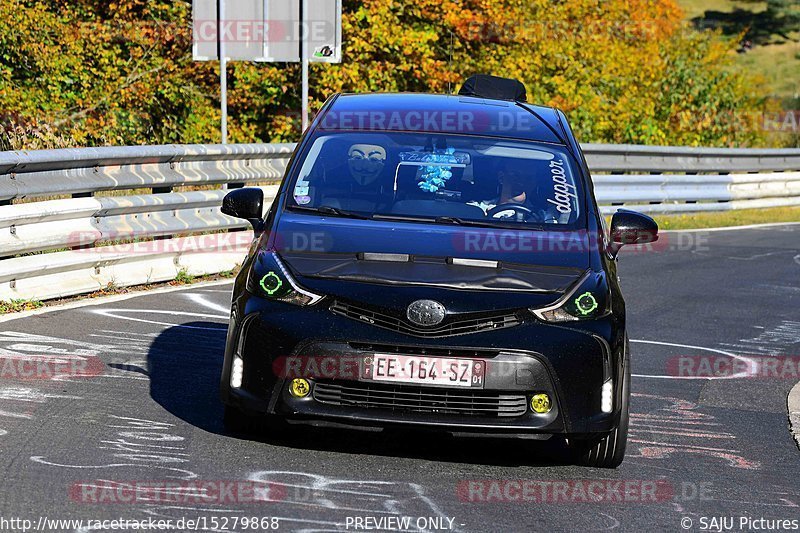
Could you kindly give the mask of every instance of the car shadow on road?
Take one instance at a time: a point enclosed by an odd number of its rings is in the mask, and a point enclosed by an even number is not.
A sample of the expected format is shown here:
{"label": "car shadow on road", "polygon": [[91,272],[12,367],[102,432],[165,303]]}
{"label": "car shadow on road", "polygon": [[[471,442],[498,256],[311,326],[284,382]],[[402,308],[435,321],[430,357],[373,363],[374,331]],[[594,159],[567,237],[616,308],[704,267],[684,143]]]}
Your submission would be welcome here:
{"label": "car shadow on road", "polygon": [[348,454],[415,458],[433,461],[506,466],[551,466],[568,463],[569,459],[561,439],[542,441],[527,439],[455,436],[442,432],[400,428],[374,431],[363,431],[351,429],[292,426],[290,430],[276,434],[262,431],[246,434],[233,434],[225,430],[222,423],[223,408],[219,399],[219,380],[222,368],[227,324],[211,322],[192,322],[164,330],[152,343],[148,356],[151,397],[171,414],[200,429],[227,437],[260,442],[264,444],[299,450],[313,450]]}
{"label": "car shadow on road", "polygon": [[148,368],[150,379],[150,392],[152,399],[172,414],[192,425],[210,432],[223,433],[222,419],[223,409],[219,399],[219,382],[223,361],[227,324],[211,322],[191,322],[165,329],[152,343],[148,355]]}

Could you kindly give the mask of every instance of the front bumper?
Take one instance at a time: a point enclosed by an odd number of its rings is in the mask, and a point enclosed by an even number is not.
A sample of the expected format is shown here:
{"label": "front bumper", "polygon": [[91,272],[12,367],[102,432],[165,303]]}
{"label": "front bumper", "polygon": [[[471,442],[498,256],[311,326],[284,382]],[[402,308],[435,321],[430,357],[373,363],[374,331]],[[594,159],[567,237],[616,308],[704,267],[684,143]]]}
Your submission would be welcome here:
{"label": "front bumper", "polygon": [[[615,394],[615,408],[610,414],[600,411],[602,382],[622,374],[624,332],[609,318],[592,322],[587,329],[545,324],[530,316],[514,327],[443,338],[418,338],[373,326],[331,312],[325,302],[307,308],[267,301],[245,293],[233,308],[242,310],[242,318],[232,320],[221,385],[222,402],[257,412],[275,414],[291,420],[307,422],[326,421],[365,426],[411,425],[436,427],[461,432],[564,434],[584,434],[610,431],[617,424],[620,394]],[[482,362],[486,370],[484,387],[478,390],[427,385],[381,384],[363,379],[363,360],[374,353],[388,353],[431,357],[466,358]],[[531,394],[545,392],[554,400],[550,412],[538,415],[527,408]],[[312,384],[312,394],[304,398],[293,397],[287,390],[290,377],[307,377]],[[241,388],[230,388],[230,368],[234,354],[243,358],[244,374]]]}

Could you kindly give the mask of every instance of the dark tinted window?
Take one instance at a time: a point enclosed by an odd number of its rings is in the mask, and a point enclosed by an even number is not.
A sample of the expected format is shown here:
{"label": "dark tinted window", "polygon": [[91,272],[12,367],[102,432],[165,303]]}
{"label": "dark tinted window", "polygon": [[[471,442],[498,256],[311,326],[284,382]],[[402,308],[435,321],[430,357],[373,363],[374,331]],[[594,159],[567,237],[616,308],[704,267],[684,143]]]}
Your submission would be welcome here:
{"label": "dark tinted window", "polygon": [[320,134],[313,140],[298,174],[290,185],[290,205],[311,208],[325,207],[366,216],[379,215],[400,215],[426,218],[449,217],[472,221],[572,226],[580,219],[582,206],[580,182],[575,177],[567,153],[552,146],[475,136],[378,132]]}

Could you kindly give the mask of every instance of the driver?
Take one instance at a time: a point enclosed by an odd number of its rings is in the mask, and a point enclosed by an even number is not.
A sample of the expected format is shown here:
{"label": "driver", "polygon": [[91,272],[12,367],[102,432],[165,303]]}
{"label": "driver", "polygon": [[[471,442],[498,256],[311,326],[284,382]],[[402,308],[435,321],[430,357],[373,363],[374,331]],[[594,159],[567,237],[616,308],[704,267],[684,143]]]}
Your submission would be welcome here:
{"label": "driver", "polygon": [[[549,223],[558,223],[558,218],[549,205],[542,209],[535,206],[538,200],[537,188],[531,183],[535,180],[528,176],[511,161],[506,161],[498,172],[499,195],[491,199],[470,203],[483,209],[487,216],[499,219],[514,219],[521,222],[528,220]],[[492,212],[496,207],[505,205],[509,208]],[[514,209],[513,205],[519,205],[522,209]]]}
{"label": "driver", "polygon": [[514,168],[510,162],[506,162],[498,172],[497,179],[499,186],[499,195],[493,198],[476,202],[469,202],[470,205],[475,205],[481,208],[487,213],[497,206],[505,204],[514,204],[525,205],[527,198],[525,180],[522,174],[519,170]]}
{"label": "driver", "polygon": [[525,204],[527,197],[525,180],[519,171],[507,165],[504,169],[500,170],[498,174],[498,179],[501,185],[499,197],[496,205],[511,203],[514,204]]}

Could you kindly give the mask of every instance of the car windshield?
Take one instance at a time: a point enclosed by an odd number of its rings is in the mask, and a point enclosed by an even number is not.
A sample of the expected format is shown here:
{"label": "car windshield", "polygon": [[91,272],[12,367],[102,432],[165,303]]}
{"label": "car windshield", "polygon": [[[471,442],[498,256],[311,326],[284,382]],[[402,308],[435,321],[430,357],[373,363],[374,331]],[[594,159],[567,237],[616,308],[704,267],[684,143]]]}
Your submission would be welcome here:
{"label": "car windshield", "polygon": [[380,132],[318,134],[313,140],[300,170],[289,185],[288,208],[361,218],[403,218],[472,225],[516,225],[547,226],[551,229],[572,229],[580,218],[582,206],[580,180],[576,180],[567,152],[553,146],[475,136]]}

